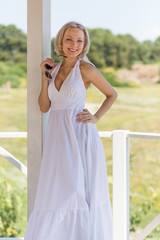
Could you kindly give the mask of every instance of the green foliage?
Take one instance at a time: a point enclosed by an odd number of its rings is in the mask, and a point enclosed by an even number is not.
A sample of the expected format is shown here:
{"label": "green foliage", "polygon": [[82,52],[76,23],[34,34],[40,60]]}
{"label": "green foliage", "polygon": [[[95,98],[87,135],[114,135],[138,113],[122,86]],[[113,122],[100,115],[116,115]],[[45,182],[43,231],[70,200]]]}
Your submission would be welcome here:
{"label": "green foliage", "polygon": [[119,35],[117,36],[120,41],[121,44],[119,44],[118,42],[117,47],[119,50],[119,61],[117,65],[117,67],[126,67],[130,68],[135,61],[139,60],[138,53],[138,48],[140,44],[134,37],[129,34],[125,34],[127,35]]}
{"label": "green foliage", "polygon": [[133,63],[137,62],[141,62],[145,64],[154,62],[160,60],[160,49],[159,38],[153,43],[150,41],[145,41],[142,43],[138,42],[134,37],[129,34],[123,35],[120,34],[116,36],[112,34],[111,30],[106,30],[100,28],[96,29],[88,29],[90,37],[91,43],[90,50],[88,54],[89,59],[99,68],[102,68],[106,66],[111,66],[115,68],[119,68],[126,67],[130,69]]}
{"label": "green foliage", "polygon": [[1,25],[0,26],[0,61],[4,61],[21,62],[26,62],[27,43],[27,37],[25,33],[24,33],[20,30],[14,25],[11,25],[13,24],[7,26]]}
{"label": "green foliage", "polygon": [[153,44],[152,49],[152,55],[155,60],[155,61],[159,61],[160,59],[160,37],[158,37]]}
{"label": "green foliage", "polygon": [[55,53],[54,46],[55,38],[52,38],[51,43],[51,58],[53,58],[56,63],[57,61],[57,63],[61,61],[63,58],[64,57],[58,56],[57,57],[56,51]]}
{"label": "green foliage", "polygon": [[5,181],[0,183],[0,237],[16,237],[21,231],[15,227],[17,220],[18,211],[17,208],[18,203],[16,195],[16,192],[12,192],[8,189],[12,187],[11,186],[8,182]]}
{"label": "green foliage", "polygon": [[103,53],[104,47],[104,41],[105,43],[104,34],[104,30],[99,28],[100,29],[88,29],[88,30],[90,37],[90,50],[88,54],[87,55],[91,61],[92,62],[99,68],[105,67],[106,65],[104,57],[104,51]]}
{"label": "green foliage", "polygon": [[148,213],[151,209],[154,204],[154,201],[150,200],[151,201],[147,200],[143,202],[140,207],[136,210],[132,208],[131,207],[130,214],[130,232],[134,232],[136,231],[136,227],[141,223],[143,219],[143,215],[149,214]]}
{"label": "green foliage", "polygon": [[2,87],[8,80],[11,84],[11,87],[15,88],[22,87],[26,87],[27,77],[27,64],[23,62],[22,63],[18,63],[14,64],[13,62],[2,62],[1,60],[0,65],[0,87]]}
{"label": "green foliage", "polygon": [[150,41],[144,41],[143,43],[138,46],[138,52],[139,60],[143,62],[144,64],[148,64],[148,63],[152,62],[153,58],[152,53],[153,43]]}
{"label": "green foliage", "polygon": [[[107,29],[97,28],[94,29],[88,29],[89,34],[90,38],[90,49],[87,55],[92,62],[99,68],[103,68],[107,66],[111,66],[115,68],[120,68],[124,67],[131,68],[132,64],[136,62],[141,62],[145,64],[147,63],[151,63],[160,61],[160,36],[153,42],[149,40],[145,41],[141,43],[136,40],[133,36],[129,34],[123,35],[121,34],[115,35],[109,30]],[[21,31],[14,25],[7,25],[9,26],[0,25],[0,61],[22,62],[26,62],[27,44],[27,38],[26,34]],[[54,49],[54,44],[55,38],[52,38],[51,43],[51,57],[57,62],[61,61],[62,57],[57,56]]]}
{"label": "green foliage", "polygon": [[[114,35],[110,30],[106,29],[98,28],[93,29],[88,29],[89,34],[90,38],[90,49],[87,55],[91,62],[93,62],[103,75],[110,84],[115,87],[139,87],[135,82],[120,82],[116,79],[116,75],[117,74],[103,71],[107,67],[112,67],[117,70],[119,68],[126,68],[131,69],[132,65],[137,62],[146,64],[151,63],[156,63],[160,62],[160,36],[153,42],[148,40],[141,43],[136,40],[133,36],[129,34],[123,35],[122,34]],[[27,87],[27,66],[26,62],[27,48],[27,38],[26,34],[21,31],[14,25],[7,25],[9,26],[0,25],[0,87],[4,86],[8,82],[10,82],[12,88]],[[51,43],[51,56],[55,62],[59,62],[64,58],[55,54],[54,44],[55,38],[52,38]]]}

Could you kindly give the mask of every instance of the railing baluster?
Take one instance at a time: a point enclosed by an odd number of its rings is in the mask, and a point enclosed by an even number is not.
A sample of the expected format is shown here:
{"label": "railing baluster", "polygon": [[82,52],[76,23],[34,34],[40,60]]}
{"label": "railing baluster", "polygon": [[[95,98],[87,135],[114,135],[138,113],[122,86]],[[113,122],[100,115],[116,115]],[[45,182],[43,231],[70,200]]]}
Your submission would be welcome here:
{"label": "railing baluster", "polygon": [[128,135],[129,131],[127,130],[115,130],[117,131],[113,131],[113,240],[129,240],[129,139]]}

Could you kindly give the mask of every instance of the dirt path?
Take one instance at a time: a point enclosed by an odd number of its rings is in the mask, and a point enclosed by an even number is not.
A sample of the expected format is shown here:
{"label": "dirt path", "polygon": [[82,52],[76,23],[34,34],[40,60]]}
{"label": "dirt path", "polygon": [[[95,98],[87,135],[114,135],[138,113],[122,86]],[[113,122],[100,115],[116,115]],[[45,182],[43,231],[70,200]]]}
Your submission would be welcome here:
{"label": "dirt path", "polygon": [[[148,112],[157,112],[158,110],[157,108],[141,107],[134,106],[124,105],[117,105],[115,104],[111,107],[114,109],[124,109],[133,111]],[[86,102],[85,107],[89,109],[92,112],[96,111],[100,106],[101,104],[98,103]]]}

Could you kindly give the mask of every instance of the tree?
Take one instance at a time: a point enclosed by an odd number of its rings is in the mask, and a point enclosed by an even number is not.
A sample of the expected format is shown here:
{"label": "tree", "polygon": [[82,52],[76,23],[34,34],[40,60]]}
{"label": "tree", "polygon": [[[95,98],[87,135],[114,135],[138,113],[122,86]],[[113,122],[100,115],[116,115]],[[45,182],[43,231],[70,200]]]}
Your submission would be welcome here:
{"label": "tree", "polygon": [[160,61],[160,37],[158,37],[153,44],[152,51],[152,55],[155,61]]}
{"label": "tree", "polygon": [[5,61],[23,62],[26,62],[27,43],[27,37],[25,33],[24,33],[20,30],[16,28],[16,26],[11,24],[11,25],[6,26],[2,25],[0,25],[0,52],[1,52],[0,56],[0,60]]}
{"label": "tree", "polygon": [[93,62],[97,67],[101,68],[105,66],[104,50],[104,30],[102,29],[98,28],[96,29],[88,29],[88,30],[90,37],[90,49],[88,54],[87,55],[91,62]]}
{"label": "tree", "polygon": [[123,44],[123,48],[124,52],[123,57],[124,58],[125,57],[126,59],[125,60],[123,59],[123,65],[121,66],[125,66],[129,68],[131,67],[131,66],[134,62],[139,60],[138,52],[138,48],[140,44],[133,36],[129,34],[124,35],[120,35],[120,34],[116,36],[118,37],[116,38],[121,39],[121,40]]}
{"label": "tree", "polygon": [[139,45],[138,50],[138,52],[139,60],[143,62],[144,64],[149,63],[150,63],[150,60],[151,62],[153,58],[152,55],[152,51],[153,43],[149,40],[147,41],[145,41]]}

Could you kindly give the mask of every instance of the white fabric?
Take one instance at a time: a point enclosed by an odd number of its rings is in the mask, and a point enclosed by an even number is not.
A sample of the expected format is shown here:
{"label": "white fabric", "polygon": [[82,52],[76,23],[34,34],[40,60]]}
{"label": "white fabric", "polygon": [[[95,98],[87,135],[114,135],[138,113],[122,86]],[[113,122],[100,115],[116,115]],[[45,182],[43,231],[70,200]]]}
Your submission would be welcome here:
{"label": "white fabric", "polygon": [[91,64],[91,65],[95,67],[95,65],[90,61],[86,55],[84,56],[79,60],[82,60]]}
{"label": "white fabric", "polygon": [[25,240],[112,240],[112,211],[109,193],[104,149],[95,123],[85,123],[76,121],[76,114],[83,111],[87,91],[81,76],[79,65],[81,60],[79,58],[74,67],[63,83],[59,91],[55,88],[54,80],[61,66],[62,61],[55,67],[52,73],[52,78],[49,84],[48,91],[49,97],[51,101],[51,109],[47,129],[40,171],[39,179],[34,208],[29,218],[24,239]]}

